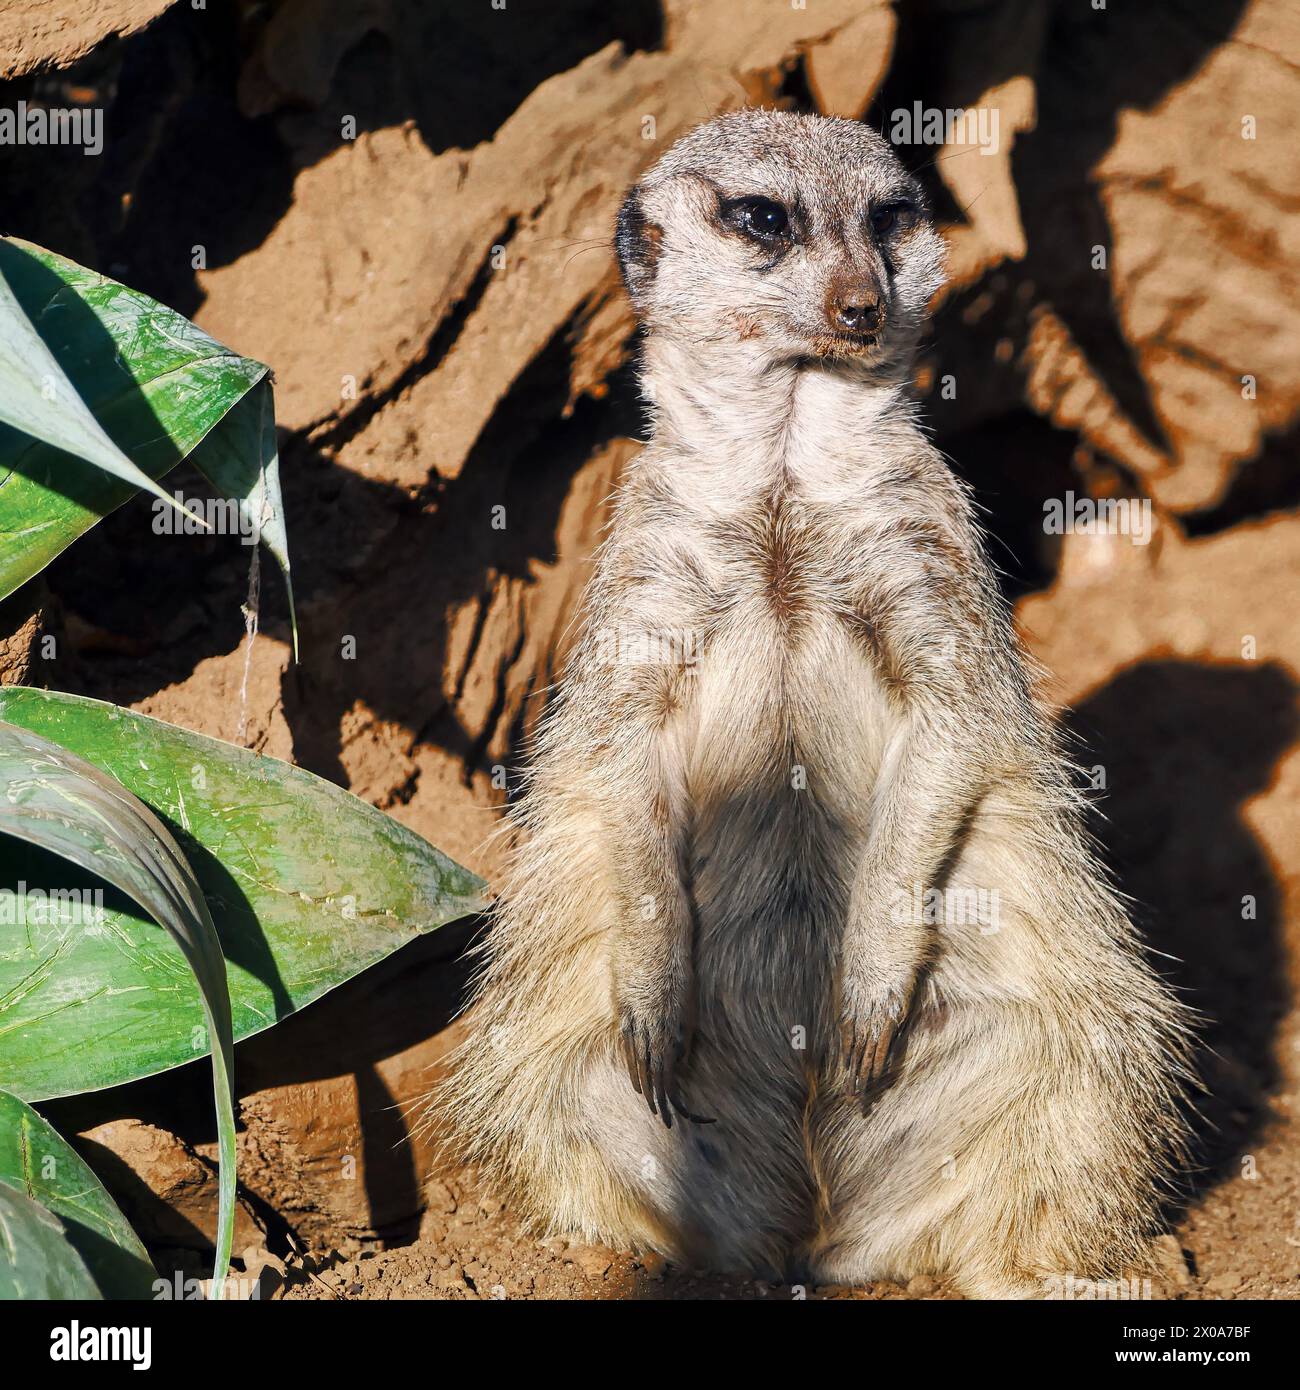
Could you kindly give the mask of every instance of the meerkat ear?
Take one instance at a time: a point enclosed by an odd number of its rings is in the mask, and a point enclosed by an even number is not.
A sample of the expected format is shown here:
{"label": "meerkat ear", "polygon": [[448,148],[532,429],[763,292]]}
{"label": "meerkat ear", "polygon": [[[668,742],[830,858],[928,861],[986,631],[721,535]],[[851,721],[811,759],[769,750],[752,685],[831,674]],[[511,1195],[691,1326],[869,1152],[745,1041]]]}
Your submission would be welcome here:
{"label": "meerkat ear", "polygon": [[641,203],[641,189],[635,185],[624,199],[617,218],[614,242],[621,275],[635,307],[640,307],[645,292],[652,282],[663,230],[647,220]]}

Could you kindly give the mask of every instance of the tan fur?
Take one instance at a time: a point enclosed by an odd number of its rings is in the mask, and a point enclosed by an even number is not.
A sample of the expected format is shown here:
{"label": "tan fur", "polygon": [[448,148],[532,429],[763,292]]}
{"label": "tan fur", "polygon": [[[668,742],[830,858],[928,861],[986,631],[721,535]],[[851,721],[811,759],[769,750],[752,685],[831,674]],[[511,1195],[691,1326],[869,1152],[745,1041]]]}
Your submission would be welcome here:
{"label": "tan fur", "polygon": [[[1140,1261],[1180,1132],[1177,1110],[1186,1021],[1154,975],[1081,830],[1080,807],[1049,721],[1038,707],[964,491],[920,432],[903,384],[941,269],[940,246],[914,185],[882,140],[855,123],[747,110],[707,124],[676,145],[629,196],[617,238],[625,276],[646,330],[643,378],[656,423],[652,442],[629,469],[587,599],[583,634],[539,737],[529,787],[513,818],[521,838],[484,956],[477,1029],[441,1102],[473,1158],[542,1225],[703,1264],[834,1282],[945,1273],[973,1296],[1033,1296],[1051,1276],[1109,1277]],[[880,287],[885,322],[874,340],[846,340],[832,319],[839,283]],[[790,207],[794,228],[784,244],[736,228],[734,202],[754,195]],[[932,920],[913,906],[928,888],[997,901],[996,921]],[[865,213],[901,197],[909,210],[879,235]],[[628,1079],[626,1047],[653,1108]]]}

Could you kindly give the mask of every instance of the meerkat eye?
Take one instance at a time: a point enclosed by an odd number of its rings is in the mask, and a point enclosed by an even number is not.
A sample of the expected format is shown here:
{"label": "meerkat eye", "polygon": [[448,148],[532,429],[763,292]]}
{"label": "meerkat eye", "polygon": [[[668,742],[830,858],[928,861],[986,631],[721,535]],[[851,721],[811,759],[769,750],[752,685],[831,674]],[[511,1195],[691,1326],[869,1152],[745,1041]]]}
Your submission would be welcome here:
{"label": "meerkat eye", "polygon": [[729,218],[739,229],[758,240],[772,241],[787,235],[790,228],[789,216],[786,210],[778,201],[760,197],[751,197],[738,200],[728,208]]}
{"label": "meerkat eye", "polygon": [[880,236],[886,236],[895,230],[903,219],[914,210],[911,204],[903,202],[895,202],[878,207],[870,213],[869,220],[873,232]]}

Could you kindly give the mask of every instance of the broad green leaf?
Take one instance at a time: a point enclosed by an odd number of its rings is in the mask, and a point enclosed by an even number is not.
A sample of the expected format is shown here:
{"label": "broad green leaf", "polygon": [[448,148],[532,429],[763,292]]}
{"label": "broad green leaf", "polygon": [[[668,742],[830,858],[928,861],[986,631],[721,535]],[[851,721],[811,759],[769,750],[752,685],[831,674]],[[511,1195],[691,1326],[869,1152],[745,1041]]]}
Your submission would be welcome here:
{"label": "broad green leaf", "polygon": [[0,420],[26,434],[99,467],[129,485],[132,491],[143,487],[174,505],[151,478],[140,471],[103,430],[14,296],[0,260]]}
{"label": "broad green leaf", "polygon": [[59,1220],[30,1197],[0,1181],[0,1301],[29,1300],[99,1299],[101,1295],[83,1260],[66,1236]]}
{"label": "broad green leaf", "polygon": [[157,1275],[146,1250],[103,1185],[82,1158],[35,1110],[13,1095],[0,1090],[0,1181],[24,1193],[60,1218],[68,1240],[78,1251],[102,1295],[109,1298],[150,1299]]}
{"label": "broad green leaf", "polygon": [[[198,983],[204,1025],[202,1050],[211,1050],[220,1158],[220,1191],[214,1297],[220,1298],[220,1284],[228,1269],[233,1226],[235,1173],[231,1014],[224,959],[203,893],[174,838],[154,813],[112,777],[46,736],[0,722],[0,832],[54,854],[105,880],[126,894],[171,935]],[[21,942],[40,956],[47,986],[64,1008],[82,998],[93,999],[94,982],[80,978],[70,960],[62,958],[62,943],[99,930],[92,903],[88,912],[82,903],[69,912],[32,923],[25,913],[21,937],[12,923],[4,933],[6,953]],[[9,1045],[0,1052],[0,1086],[17,1091],[8,1081],[12,1062]],[[30,996],[35,979],[30,975],[18,987],[19,997]],[[45,935],[50,930],[69,933],[56,945]],[[0,1005],[11,1003],[11,992],[4,991]],[[156,1024],[165,1029],[171,1020],[160,1018]],[[0,1021],[11,1011],[0,1007]]]}
{"label": "broad green leaf", "polygon": [[[75,539],[134,494],[141,481],[106,472],[102,455],[89,462],[68,432],[79,407],[146,479],[158,479],[198,448],[195,462],[219,493],[237,499],[244,516],[255,522],[289,582],[289,566],[275,448],[271,382],[265,365],[231,352],[182,316],[142,294],[39,247],[14,239],[0,239],[0,277],[14,303],[0,295],[0,392],[12,382],[27,406],[0,411],[0,476],[0,599],[38,572]],[[38,381],[50,372],[40,352],[52,359],[57,374],[54,401],[30,401],[33,371]],[[231,411],[251,395],[258,402],[231,420]],[[14,355],[26,352],[25,369]]]}
{"label": "broad green leaf", "polygon": [[[331,783],[282,762],[94,700],[10,686],[0,690],[0,720],[38,732],[97,764],[150,805],[172,830],[210,903],[227,962],[235,1037],[248,1037],[304,1006],[416,937],[483,908],[483,883],[402,825]],[[106,894],[100,928],[5,930],[5,903],[11,918],[44,890],[94,891],[95,881],[6,854],[0,837],[0,886],[26,881],[27,899],[0,898],[0,1084],[31,1101],[108,1086],[184,1063],[197,1055],[192,1035],[203,1023],[197,992],[174,946],[128,903]]]}

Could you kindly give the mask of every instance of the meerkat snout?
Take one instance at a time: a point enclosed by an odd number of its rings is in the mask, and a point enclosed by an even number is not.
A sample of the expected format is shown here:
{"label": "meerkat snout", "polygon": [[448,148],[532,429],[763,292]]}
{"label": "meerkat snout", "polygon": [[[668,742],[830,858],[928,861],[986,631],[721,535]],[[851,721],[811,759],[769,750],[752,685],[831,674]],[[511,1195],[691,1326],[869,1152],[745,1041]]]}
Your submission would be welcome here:
{"label": "meerkat snout", "polygon": [[619,215],[615,241],[621,269],[634,305],[650,331],[692,342],[743,342],[775,361],[814,358],[853,359],[870,368],[908,363],[942,274],[943,252],[919,186],[882,137],[860,123],[780,112],[746,110],[725,116],[685,135],[654,165],[628,195]]}
{"label": "meerkat snout", "polygon": [[869,336],[880,326],[883,315],[882,296],[879,285],[873,280],[852,279],[854,280],[833,282],[827,298],[826,315],[831,330]]}

